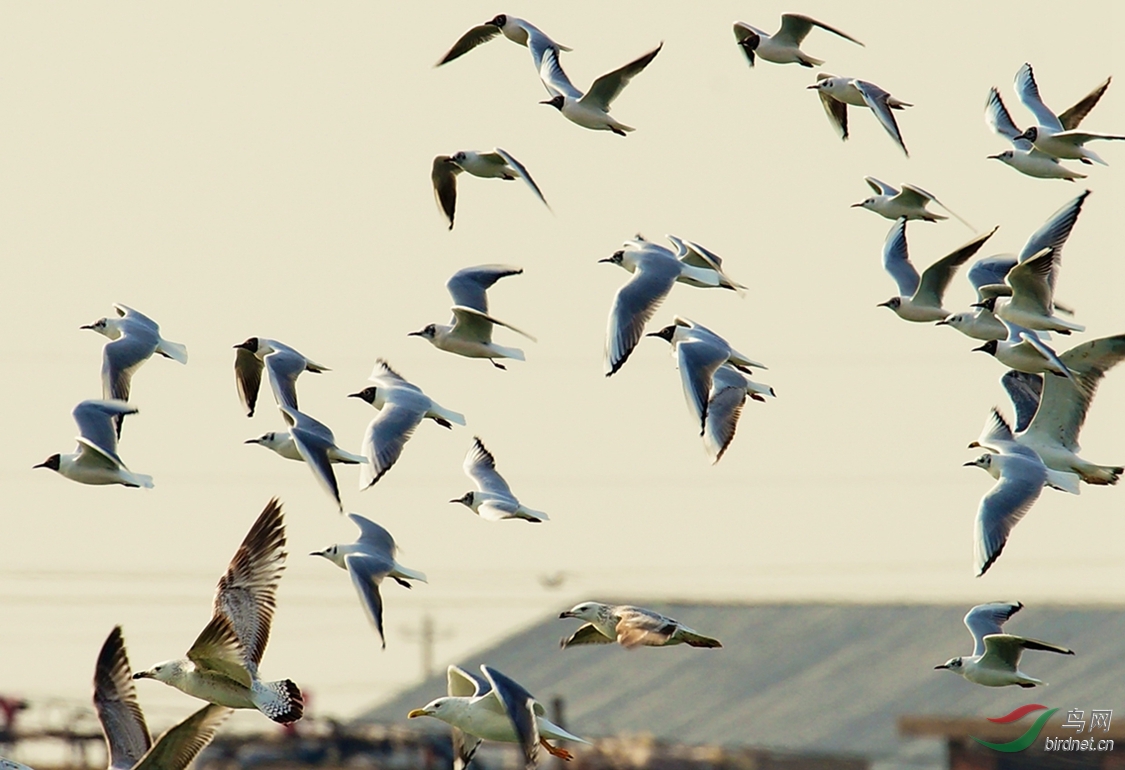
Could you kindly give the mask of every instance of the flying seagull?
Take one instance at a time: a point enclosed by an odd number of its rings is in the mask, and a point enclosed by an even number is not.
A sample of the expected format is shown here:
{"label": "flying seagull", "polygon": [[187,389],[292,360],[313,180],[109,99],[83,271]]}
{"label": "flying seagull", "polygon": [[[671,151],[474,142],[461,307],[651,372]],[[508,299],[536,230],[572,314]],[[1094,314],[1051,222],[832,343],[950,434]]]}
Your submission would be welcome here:
{"label": "flying seagull", "polygon": [[[1026,63],[1018,70],[1015,80],[1015,88],[1022,103],[1033,113],[1037,123],[1011,139],[1014,141],[1028,141],[1039,151],[1048,156],[1059,159],[1076,159],[1087,165],[1094,162],[1104,165],[1109,165],[1094,152],[1085,148],[1086,143],[1095,140],[1125,140],[1125,136],[1078,131],[1064,126],[1060,116],[1056,115],[1042,102],[1030,63]],[[1101,92],[1097,89],[1072,108],[1073,112],[1070,116],[1075,127],[1096,103],[1105,89],[1101,87]]]}
{"label": "flying seagull", "polygon": [[[587,92],[583,93],[574,86],[560,66],[556,49],[549,48],[541,52],[540,76],[552,98],[540,103],[550,105],[559,110],[564,117],[580,126],[594,130],[608,130],[618,135],[623,136],[634,129],[619,122],[609,115],[610,105],[620,94],[624,87],[652,61],[662,48],[662,42],[657,48],[621,67],[596,79]],[[533,45],[533,55],[537,52]]]}
{"label": "flying seagull", "polygon": [[297,410],[296,379],[303,372],[323,373],[329,369],[308,359],[292,348],[275,340],[259,337],[252,337],[236,345],[235,375],[239,396],[250,418],[254,415],[263,369],[267,370],[271,387],[278,404]]}
{"label": "flying seagull", "polygon": [[1024,607],[1022,603],[995,602],[974,607],[965,615],[964,622],[974,639],[974,651],[971,656],[954,658],[934,668],[953,671],[970,682],[991,687],[1014,685],[1027,688],[1045,684],[1041,680],[1028,676],[1018,669],[1023,650],[1039,650],[1074,656],[1073,650],[1036,640],[1003,633],[1003,624]]}
{"label": "flying seagull", "polygon": [[868,175],[864,180],[876,194],[852,206],[866,209],[874,212],[887,219],[894,220],[901,218],[931,222],[947,219],[947,217],[929,211],[926,207],[930,202],[937,204],[971,229],[975,229],[966,221],[948,208],[932,194],[915,185],[903,184],[901,190]]}
{"label": "flying seagull", "polygon": [[860,41],[838,29],[804,15],[787,13],[782,15],[780,29],[771,36],[762,30],[740,21],[734,23],[733,28],[736,40],[751,67],[755,65],[755,56],[759,56],[764,60],[780,64],[797,63],[804,67],[820,66],[825,62],[809,56],[800,49],[801,43],[815,26],[864,47]]}
{"label": "flying seagull", "polygon": [[540,523],[549,519],[546,514],[526,507],[515,497],[506,481],[497,471],[494,457],[478,437],[474,437],[473,442],[464,460],[463,467],[466,474],[475,484],[477,491],[466,492],[461,498],[450,500],[451,503],[460,503],[471,509],[483,519],[490,521],[500,521],[506,519],[521,519],[534,523]]}
{"label": "flying seagull", "polygon": [[561,641],[560,646],[564,648],[588,644],[607,644],[615,642],[628,649],[644,646],[659,647],[686,644],[693,647],[718,648],[723,646],[719,640],[699,634],[692,629],[676,620],[645,608],[626,605],[610,605],[592,601],[581,603],[559,615],[560,619],[573,618],[588,621],[574,633]]}
{"label": "flying seagull", "polygon": [[284,567],[286,538],[280,502],[275,497],[266,505],[233,557],[226,572],[219,581],[213,603],[213,616],[183,658],[164,662],[133,675],[134,679],[150,678],[163,682],[192,696],[219,705],[237,709],[257,709],[275,722],[286,724],[299,720],[304,712],[300,688],[290,679],[264,683],[259,677],[258,667],[269,637],[276,601],[276,590]]}
{"label": "flying seagull", "polygon": [[55,471],[66,478],[83,484],[96,485],[120,484],[129,487],[153,488],[152,476],[131,472],[118,455],[116,433],[114,423],[117,418],[137,413],[137,409],[122,401],[110,400],[88,400],[80,402],[71,412],[79,428],[78,446],[73,454],[54,454],[33,467],[44,467]]}
{"label": "flying seagull", "polygon": [[441,155],[435,157],[432,166],[431,179],[436,201],[449,222],[449,229],[453,230],[457,193],[457,176],[464,171],[476,177],[509,180],[522,179],[545,205],[550,209],[540,189],[522,163],[501,148],[496,148],[488,152],[460,151],[451,156]]}
{"label": "flying seagull", "polygon": [[817,75],[817,83],[806,87],[817,91],[830,122],[844,141],[849,137],[847,110],[848,105],[870,108],[883,127],[905,154],[910,156],[893,115],[893,110],[900,110],[914,105],[897,99],[884,90],[872,83],[854,78],[838,77],[825,73]]}

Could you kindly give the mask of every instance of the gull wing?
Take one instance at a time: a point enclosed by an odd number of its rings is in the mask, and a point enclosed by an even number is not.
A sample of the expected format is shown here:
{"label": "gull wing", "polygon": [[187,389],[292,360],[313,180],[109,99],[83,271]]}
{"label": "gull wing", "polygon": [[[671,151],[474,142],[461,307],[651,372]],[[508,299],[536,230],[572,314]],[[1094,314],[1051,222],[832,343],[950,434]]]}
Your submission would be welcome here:
{"label": "gull wing", "polygon": [[487,290],[502,278],[523,273],[522,268],[507,265],[490,264],[464,268],[458,271],[447,281],[446,286],[453,300],[454,305],[466,307],[486,314],[488,310]]}
{"label": "gull wing", "polygon": [[1055,132],[1063,131],[1063,127],[1059,119],[1042,101],[1039,92],[1030,63],[1025,63],[1016,73],[1014,86],[1020,100],[1035,117],[1038,125]]}
{"label": "gull wing", "polygon": [[397,551],[397,547],[393,537],[386,529],[374,522],[358,514],[348,513],[348,517],[360,530],[360,536],[357,542],[367,546],[368,552],[382,554],[392,561]]}
{"label": "gull wing", "polygon": [[490,24],[484,24],[473,27],[463,34],[437,63],[435,67],[444,65],[462,56],[482,44],[491,40],[502,33],[501,27]]}
{"label": "gull wing", "polygon": [[492,522],[497,522],[513,518],[519,507],[518,501],[517,503],[514,498],[511,500],[489,500],[479,505],[477,509],[477,513],[481,519]]}
{"label": "gull wing", "polygon": [[1048,316],[1052,314],[1052,306],[1053,288],[1058,268],[1058,253],[1052,249],[1046,249],[1040,254],[1017,265],[1009,273],[1006,280],[1012,288],[1012,296],[1010,302],[1014,307]]}
{"label": "gull wing", "polygon": [[1046,359],[1058,367],[1070,381],[1074,381],[1074,376],[1051,347],[1034,331],[1014,325],[1000,319],[1009,330],[1009,341],[1026,343],[1032,347]]}
{"label": "gull wing", "polygon": [[507,323],[474,309],[455,305],[452,309],[455,330],[464,330],[464,335],[486,343],[491,341],[492,325],[499,325],[509,329],[535,342],[535,337],[524,331]]}
{"label": "gull wing", "polygon": [[1031,450],[1023,450],[1036,458],[1031,461],[1017,445],[1004,455],[1010,459],[1020,455],[1026,462],[1006,462],[998,482],[984,497],[980,504],[975,523],[975,558],[978,576],[983,575],[1001,554],[1011,531],[1029,510],[1040,495],[1047,477],[1046,469]]}
{"label": "gull wing", "polygon": [[774,40],[784,44],[790,44],[796,47],[801,43],[814,26],[834,34],[861,46],[865,46],[863,43],[840,30],[805,15],[786,13],[781,16],[781,28],[772,36]]}
{"label": "gull wing", "polygon": [[110,770],[131,770],[152,745],[150,735],[141,709],[137,700],[131,669],[126,653],[121,629],[119,625],[110,632],[99,653],[95,667],[93,700],[108,746]]}
{"label": "gull wing", "polygon": [[541,80],[549,93],[553,96],[562,96],[575,100],[583,99],[583,94],[571,82],[559,62],[557,48],[547,47],[541,50],[535,47],[531,47],[533,59],[538,55],[540,61],[539,72]]}
{"label": "gull wing", "polygon": [[281,505],[274,497],[267,504],[254,523],[233,557],[227,571],[218,583],[213,605],[213,616],[226,618],[245,654],[245,666],[248,671],[255,671],[268,641],[276,600],[277,586],[284,568],[286,536]]}
{"label": "gull wing", "polygon": [[1064,130],[1074,130],[1098,102],[1109,86],[1112,78],[1108,78],[1097,87],[1071,107],[1059,114],[1058,118]]}
{"label": "gull wing", "polygon": [[138,367],[151,357],[157,346],[157,337],[150,329],[133,327],[116,340],[107,343],[103,349],[103,363],[102,372],[103,398],[127,401],[130,393],[131,378]]}
{"label": "gull wing", "polygon": [[677,357],[685,399],[694,418],[698,421],[702,435],[706,424],[708,402],[714,373],[730,357],[730,347],[715,340],[700,338],[683,340],[677,344]]}
{"label": "gull wing", "polygon": [[208,704],[165,732],[136,766],[132,770],[184,770],[198,754],[213,738],[216,731],[234,710],[214,704]]}
{"label": "gull wing", "polygon": [[931,193],[915,185],[909,184],[904,184],[901,195],[904,201],[921,206],[931,201],[939,206],[968,227],[975,230],[972,225],[938,199]]}
{"label": "gull wing", "polygon": [[412,390],[421,394],[421,389],[404,378],[387,363],[385,359],[378,358],[372,373],[369,378],[370,381],[387,388],[403,388]]}
{"label": "gull wing", "polygon": [[505,711],[512,725],[524,755],[526,770],[534,770],[539,749],[540,736],[537,723],[534,699],[529,692],[516,682],[500,672],[486,665],[482,665],[481,670],[492,686],[493,695]]}
{"label": "gull wing", "polygon": [[654,258],[640,261],[631,279],[618,290],[610,312],[605,353],[606,377],[616,373],[627,360],[642,336],[645,326],[670,291],[680,273],[680,266],[674,258],[666,259]]}
{"label": "gull wing", "polygon": [[974,606],[964,617],[964,622],[974,639],[975,646],[973,656],[979,656],[984,654],[985,648],[984,638],[990,635],[1001,634],[1004,623],[1025,606],[1020,602],[1013,603],[1007,602],[996,602]]}
{"label": "gull wing", "polygon": [[1079,450],[1078,437],[1085,420],[1089,406],[1105,373],[1125,359],[1125,335],[1118,335],[1081,344],[1065,352],[1060,358],[1063,365],[1073,373],[1077,382],[1057,377],[1044,377],[1039,408],[1027,429],[1026,434],[1048,443],[1056,443],[1076,454]]}
{"label": "gull wing", "polygon": [[298,409],[296,382],[300,374],[306,370],[307,362],[304,356],[291,350],[278,349],[264,357],[264,363],[275,399],[279,405],[294,409]]}
{"label": "gull wing", "polygon": [[[741,21],[733,23],[733,31],[737,42],[747,60],[750,67],[754,67],[756,57],[754,51],[760,43],[761,35],[758,31]],[[746,41],[753,41],[748,45],[741,45]]]}
{"label": "gull wing", "polygon": [[620,606],[614,609],[618,620],[616,629],[618,642],[623,646],[629,649],[640,646],[664,646],[669,642],[679,626],[676,621],[647,609],[628,606]]}
{"label": "gull wing", "polygon": [[564,649],[575,646],[594,644],[609,644],[615,642],[616,639],[605,636],[599,629],[590,622],[581,626],[570,636],[560,641],[560,647]]}
{"label": "gull wing", "polygon": [[456,205],[457,187],[457,175],[461,172],[461,168],[448,156],[444,155],[434,157],[431,173],[431,180],[436,201],[439,207],[449,222],[449,230],[453,229]]}
{"label": "gull wing", "polygon": [[656,48],[633,61],[609,73],[602,75],[594,81],[589,90],[580,100],[584,103],[593,105],[609,113],[611,103],[617,98],[626,85],[650,63],[662,49],[662,42]]}
{"label": "gull wing", "polygon": [[853,80],[854,85],[863,97],[865,102],[875,115],[879,122],[900,147],[906,156],[910,157],[889,103],[890,94],[874,84],[860,80]]}
{"label": "gull wing", "polygon": [[1125,136],[1102,133],[1088,132],[1073,130],[1068,131],[1062,131],[1052,135],[1052,138],[1067,141],[1073,145],[1083,145],[1089,141],[1098,139],[1107,140],[1125,140]]}
{"label": "gull wing", "polygon": [[744,377],[730,366],[725,365],[719,367],[714,374],[711,394],[707,407],[706,417],[704,421],[704,444],[714,464],[720,460],[733,440],[747,395]]}
{"label": "gull wing", "polygon": [[1016,422],[1015,431],[1020,434],[1027,430],[1039,407],[1045,379],[1040,375],[1010,370],[1001,377],[1001,383],[1011,399],[1016,415]]}
{"label": "gull wing", "polygon": [[[817,94],[819,98],[831,124],[842,140],[846,141],[849,137],[848,126],[848,112],[846,103],[839,101],[822,91],[818,90]],[[817,82],[834,77],[826,73],[817,74]]]}
{"label": "gull wing", "polygon": [[928,267],[922,274],[918,288],[913,297],[914,301],[941,308],[943,296],[957,269],[974,255],[995,232],[997,227],[988,233],[978,236]]}
{"label": "gull wing", "polygon": [[517,171],[519,175],[548,209],[552,208],[547,202],[539,187],[533,179],[524,165],[510,154],[501,148],[495,148],[495,153],[501,157],[506,163]]}
{"label": "gull wing", "polygon": [[747,287],[732,280],[723,269],[723,261],[721,257],[708,249],[693,241],[681,239],[668,234],[668,239],[677,246],[678,251],[683,253],[677,255],[681,262],[693,266],[707,268],[713,270],[737,292],[741,295]]}
{"label": "gull wing", "polygon": [[1024,649],[1054,652],[1059,654],[1074,655],[1075,653],[1070,649],[1040,641],[1013,635],[997,633],[989,635],[984,638],[985,653],[980,661],[980,665],[991,668],[1017,670]]}
{"label": "gull wing", "polygon": [[473,442],[463,462],[463,470],[480,491],[507,497],[515,501],[515,497],[507,483],[496,469],[494,457],[478,437],[474,437]]}
{"label": "gull wing", "polygon": [[1062,249],[1070,235],[1086,199],[1091,191],[1087,190],[1052,214],[1044,224],[1030,236],[1018,255],[1021,262],[1028,260],[1037,255],[1045,249],[1053,249],[1061,255]]}
{"label": "gull wing", "polygon": [[1015,439],[1009,424],[997,408],[993,406],[976,444],[998,452],[1003,450],[1006,446],[1014,443]]}
{"label": "gull wing", "polygon": [[389,402],[369,424],[362,439],[363,453],[369,462],[360,465],[360,489],[368,488],[377,482],[394,464],[399,458],[405,445],[424,416],[424,412],[409,406]]}
{"label": "gull wing", "polygon": [[883,264],[884,268],[896,282],[901,296],[906,297],[912,297],[918,289],[920,282],[919,274],[910,260],[906,235],[906,225],[907,221],[904,217],[896,220],[891,227],[886,237],[883,249]]}
{"label": "gull wing", "polygon": [[137,413],[137,409],[122,401],[108,400],[88,400],[80,402],[71,412],[80,432],[79,444],[85,446],[106,458],[119,467],[125,467],[117,453],[117,442],[114,420],[118,417]]}
{"label": "gull wing", "polygon": [[982,287],[986,286],[1003,284],[1008,273],[1018,262],[1017,257],[1006,255],[997,255],[978,259],[968,271],[968,279],[977,292],[978,300],[986,299],[981,292]]}
{"label": "gull wing", "polygon": [[264,363],[253,353],[243,348],[238,348],[236,353],[235,372],[236,383],[240,399],[243,405],[247,410],[247,416],[252,417],[254,413],[259,391]]}
{"label": "gull wing", "polygon": [[189,659],[202,669],[217,672],[249,688],[252,686],[253,676],[246,666],[245,657],[246,653],[229,619],[224,615],[217,613],[199,635],[187,653]]}
{"label": "gull wing", "polygon": [[113,303],[113,307],[119,317],[125,318],[129,321],[144,325],[148,327],[153,331],[158,333],[159,325],[152,319],[139,311],[120,303]]}
{"label": "gull wing", "polygon": [[1014,122],[1001,97],[998,89],[992,87],[989,92],[989,96],[986,104],[985,117],[986,124],[994,132],[1008,139],[1016,149],[1028,151],[1032,149],[1033,145],[1029,140],[1017,138],[1022,132]]}
{"label": "gull wing", "polygon": [[381,582],[394,568],[394,561],[380,555],[351,553],[345,556],[345,565],[367,616],[374,626],[382,642],[382,647],[386,648],[383,620],[383,605],[379,589]]}
{"label": "gull wing", "polygon": [[290,434],[302,458],[324,490],[333,498],[341,512],[343,512],[338,483],[329,456],[329,450],[336,446],[330,430],[324,425],[301,413],[282,405],[281,410],[290,428]]}
{"label": "gull wing", "polygon": [[304,412],[284,406],[279,406],[279,410],[289,427],[298,429],[305,433],[314,434],[330,444],[335,445],[334,435],[330,428]]}
{"label": "gull wing", "polygon": [[878,179],[871,176],[867,176],[863,179],[872,189],[877,194],[883,196],[894,196],[899,194],[899,190],[896,188]]}

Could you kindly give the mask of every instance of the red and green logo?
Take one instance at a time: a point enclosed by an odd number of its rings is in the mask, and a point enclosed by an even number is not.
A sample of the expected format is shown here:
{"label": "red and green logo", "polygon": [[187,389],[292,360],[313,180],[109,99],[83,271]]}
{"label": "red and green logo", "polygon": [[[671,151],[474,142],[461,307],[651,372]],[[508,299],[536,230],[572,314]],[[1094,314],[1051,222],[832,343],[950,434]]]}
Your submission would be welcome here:
{"label": "red and green logo", "polygon": [[[1028,730],[1018,738],[1012,741],[1004,743],[993,743],[974,737],[973,740],[986,747],[999,751],[1009,753],[1023,751],[1034,743],[1049,719],[1058,709],[1052,707],[1039,716]],[[1005,724],[1015,722],[1032,712],[1047,709],[1045,705],[1035,704],[1030,704],[1016,709],[1005,716],[994,718],[988,718],[990,722]]]}

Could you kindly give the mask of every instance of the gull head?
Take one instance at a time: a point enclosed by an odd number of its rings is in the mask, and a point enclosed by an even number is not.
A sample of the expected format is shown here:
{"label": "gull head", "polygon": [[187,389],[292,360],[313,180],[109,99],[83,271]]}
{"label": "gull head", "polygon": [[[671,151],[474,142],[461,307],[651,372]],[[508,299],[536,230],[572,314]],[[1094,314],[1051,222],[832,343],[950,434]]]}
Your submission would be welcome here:
{"label": "gull head", "polygon": [[459,498],[449,500],[450,503],[460,503],[470,508],[475,510],[474,505],[474,492],[469,491]]}
{"label": "gull head", "polygon": [[677,329],[676,323],[663,328],[656,332],[646,334],[645,336],[652,337],[659,337],[672,344],[672,341]]}
{"label": "gull head", "polygon": [[618,250],[609,257],[597,261],[600,263],[607,263],[619,265],[624,267],[624,250]]}
{"label": "gull head", "polygon": [[485,25],[495,26],[501,29],[506,26],[507,22],[507,18],[506,14],[500,14],[489,21],[485,22]]}
{"label": "gull head", "polygon": [[759,47],[761,40],[760,35],[756,34],[751,34],[741,40],[736,43],[749,52],[753,52]]}
{"label": "gull head", "polygon": [[377,388],[374,386],[370,386],[356,393],[350,394],[347,397],[359,398],[373,405],[376,399]]}
{"label": "gull head", "polygon": [[274,450],[283,441],[276,432],[267,432],[256,438],[245,440],[244,444],[257,444]]}
{"label": "gull head", "polygon": [[131,678],[135,680],[148,678],[167,683],[171,682],[181,671],[181,661],[167,661],[162,663],[158,664],[147,670],[135,672]]}
{"label": "gull head", "polygon": [[112,340],[116,340],[121,336],[121,332],[116,321],[103,317],[92,324],[80,326],[79,328],[93,330],[107,337]]}
{"label": "gull head", "polygon": [[455,699],[450,697],[443,697],[432,701],[424,707],[410,711],[407,716],[411,719],[426,716],[433,717],[448,722],[453,717],[453,713],[456,709],[453,704]]}
{"label": "gull head", "polygon": [[464,163],[467,159],[467,155],[465,151],[459,151],[449,158],[451,161],[458,164]]}
{"label": "gull head", "polygon": [[244,349],[251,353],[258,353],[260,346],[260,339],[257,337],[251,337],[243,342],[232,346],[236,349]]}
{"label": "gull head", "polygon": [[986,453],[972,461],[963,464],[963,467],[979,467],[991,473],[993,455]]}
{"label": "gull head", "polygon": [[990,340],[981,346],[971,350],[974,352],[985,352],[992,356],[996,355],[998,347],[998,340]]}
{"label": "gull head", "polygon": [[989,159],[996,159],[1009,164],[1014,160],[1014,150],[1007,150],[998,154],[986,156]]}
{"label": "gull head", "polygon": [[949,325],[958,329],[972,319],[971,314],[963,313],[959,313],[957,314],[952,314],[944,319],[936,322],[936,325]]}
{"label": "gull head", "polygon": [[963,666],[963,661],[962,657],[955,657],[943,664],[934,667],[935,670],[950,670],[960,674]]}
{"label": "gull head", "polygon": [[567,611],[560,613],[559,619],[574,618],[589,621],[594,621],[600,619],[601,611],[607,606],[597,602],[584,602]]}
{"label": "gull head", "polygon": [[55,471],[59,471],[61,462],[61,455],[56,453],[47,458],[44,462],[34,465],[33,468],[48,468]]}
{"label": "gull head", "polygon": [[430,324],[421,330],[409,333],[407,336],[417,336],[433,341],[436,336],[436,324]]}
{"label": "gull head", "polygon": [[565,100],[564,96],[560,94],[553,97],[552,99],[538,102],[542,104],[550,105],[561,111],[563,108]]}
{"label": "gull head", "polygon": [[336,543],[322,550],[311,552],[309,556],[319,556],[325,558],[340,568],[347,569],[344,559],[344,555],[340,553],[339,547]]}
{"label": "gull head", "polygon": [[879,303],[876,307],[887,307],[896,312],[900,307],[902,303],[902,298],[897,296],[883,303]]}
{"label": "gull head", "polygon": [[1035,125],[1028,128],[1020,134],[1012,139],[1012,141],[1026,140],[1034,143],[1038,137],[1038,129]]}
{"label": "gull head", "polygon": [[858,203],[851,204],[850,208],[851,207],[857,207],[864,208],[869,210],[873,210],[878,200],[874,197],[870,197]]}

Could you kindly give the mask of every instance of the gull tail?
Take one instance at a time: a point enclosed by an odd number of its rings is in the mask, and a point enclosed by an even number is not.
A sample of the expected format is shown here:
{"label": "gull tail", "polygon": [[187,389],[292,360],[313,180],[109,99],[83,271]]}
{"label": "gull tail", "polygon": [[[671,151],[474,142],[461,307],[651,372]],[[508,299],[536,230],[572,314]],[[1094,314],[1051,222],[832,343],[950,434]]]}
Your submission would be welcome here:
{"label": "gull tail", "polygon": [[291,679],[271,682],[256,682],[253,694],[253,699],[256,706],[260,711],[272,720],[281,724],[288,724],[297,721],[302,718],[304,705],[301,690]]}
{"label": "gull tail", "polygon": [[434,403],[431,409],[431,413],[445,420],[462,426],[466,425],[465,417],[461,414],[444,408]]}
{"label": "gull tail", "polygon": [[681,639],[689,646],[703,648],[721,648],[722,644],[716,639],[702,635],[688,629],[684,629],[680,635]]}
{"label": "gull tail", "polygon": [[823,65],[825,62],[802,53],[798,57],[798,65],[809,68]]}
{"label": "gull tail", "polygon": [[1125,468],[1118,466],[1102,466],[1091,464],[1085,464],[1077,469],[1083,481],[1088,484],[1095,485],[1114,485],[1118,483],[1122,474],[1125,473]]}
{"label": "gull tail", "polygon": [[126,482],[125,486],[134,487],[139,487],[149,489],[154,488],[153,478],[149,475],[136,473],[122,469],[121,473]]}
{"label": "gull tail", "polygon": [[492,347],[498,357],[521,361],[526,361],[525,356],[522,350],[517,348],[494,345]]}
{"label": "gull tail", "polygon": [[1048,469],[1046,484],[1054,489],[1064,492],[1076,495],[1080,494],[1080,478],[1077,474],[1069,472],[1064,472]]}
{"label": "gull tail", "polygon": [[176,361],[182,364],[186,364],[188,360],[188,355],[186,346],[182,344],[161,339],[156,348],[155,352],[165,357]]}
{"label": "gull tail", "polygon": [[427,577],[424,573],[401,566],[396,564],[394,571],[389,574],[396,579],[400,578],[419,581],[424,583],[428,583]]}
{"label": "gull tail", "polygon": [[549,516],[542,512],[534,510],[521,506],[517,514],[518,518],[522,518],[534,523],[539,523],[549,520]]}
{"label": "gull tail", "polygon": [[329,454],[329,459],[333,462],[345,464],[363,464],[367,462],[367,458],[346,451],[335,447]]}

